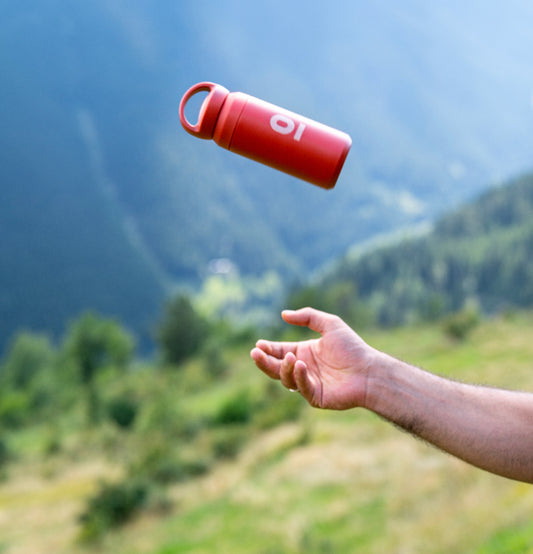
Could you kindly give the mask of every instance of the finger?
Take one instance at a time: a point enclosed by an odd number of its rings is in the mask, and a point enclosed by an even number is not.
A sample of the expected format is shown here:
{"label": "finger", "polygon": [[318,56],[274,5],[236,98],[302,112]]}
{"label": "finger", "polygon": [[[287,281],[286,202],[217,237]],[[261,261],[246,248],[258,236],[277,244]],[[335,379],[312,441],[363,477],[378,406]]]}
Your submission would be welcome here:
{"label": "finger", "polygon": [[265,353],[265,351],[257,347],[252,349],[250,353],[251,358],[253,359],[257,367],[271,378],[279,380],[281,376],[279,376],[281,365],[281,361]]}
{"label": "finger", "polygon": [[323,334],[336,328],[343,324],[342,320],[336,316],[310,307],[306,307],[295,311],[291,310],[284,310],[282,313],[282,317],[287,323],[299,326],[307,327],[316,332]]}
{"label": "finger", "polygon": [[257,341],[256,346],[265,352],[265,353],[281,360],[285,357],[287,353],[291,352],[295,353],[297,346],[295,343],[283,342],[279,342],[269,341],[261,339]]}
{"label": "finger", "polygon": [[321,384],[316,378],[311,375],[305,362],[298,360],[295,364],[293,372],[293,376],[298,390],[303,397],[314,407],[321,407],[320,402],[316,399],[321,398]]}
{"label": "finger", "polygon": [[280,378],[283,385],[287,388],[293,390],[297,389],[296,380],[295,382],[293,372],[296,361],[296,357],[293,353],[289,352],[284,358],[281,362],[280,369]]}

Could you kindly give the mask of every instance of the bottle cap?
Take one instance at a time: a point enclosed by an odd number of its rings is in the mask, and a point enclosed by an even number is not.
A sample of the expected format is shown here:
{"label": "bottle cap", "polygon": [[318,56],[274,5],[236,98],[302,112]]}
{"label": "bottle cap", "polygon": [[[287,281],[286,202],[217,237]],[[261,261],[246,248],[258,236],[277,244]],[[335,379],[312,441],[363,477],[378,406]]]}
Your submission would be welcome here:
{"label": "bottle cap", "polygon": [[[185,94],[181,100],[179,107],[179,116],[181,124],[188,133],[199,138],[207,139],[211,139],[213,135],[219,113],[224,103],[229,92],[225,87],[211,82],[201,82],[191,87]],[[187,119],[185,115],[185,106],[192,96],[201,92],[209,92],[201,106],[197,123],[193,125]]]}

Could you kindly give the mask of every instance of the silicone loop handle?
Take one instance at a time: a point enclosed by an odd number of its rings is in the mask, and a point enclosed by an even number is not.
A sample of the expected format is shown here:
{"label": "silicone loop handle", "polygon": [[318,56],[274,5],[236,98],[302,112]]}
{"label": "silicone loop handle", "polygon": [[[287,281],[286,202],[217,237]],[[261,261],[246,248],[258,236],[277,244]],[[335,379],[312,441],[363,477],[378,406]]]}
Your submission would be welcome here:
{"label": "silicone loop handle", "polygon": [[[179,107],[179,116],[181,124],[188,133],[199,138],[208,139],[212,138],[219,113],[229,92],[230,91],[220,85],[210,82],[201,82],[191,87],[182,98]],[[197,123],[193,125],[187,119],[185,115],[185,106],[192,96],[201,92],[208,92],[208,95],[201,106]]]}

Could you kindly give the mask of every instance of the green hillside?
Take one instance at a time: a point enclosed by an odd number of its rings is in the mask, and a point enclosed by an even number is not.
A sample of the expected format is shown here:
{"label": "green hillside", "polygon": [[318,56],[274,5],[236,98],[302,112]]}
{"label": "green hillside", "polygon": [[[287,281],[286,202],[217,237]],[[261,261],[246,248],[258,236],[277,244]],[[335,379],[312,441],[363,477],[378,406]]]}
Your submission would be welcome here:
{"label": "green hillside", "polygon": [[[80,554],[90,552],[175,554],[212,552],[257,553],[386,552],[493,554],[531,552],[533,495],[531,486],[486,474],[436,450],[362,411],[327,412],[310,409],[300,398],[265,378],[247,357],[253,339],[222,349],[225,370],[215,376],[204,354],[174,368],[137,367],[135,371],[106,369],[98,378],[100,393],[106,405],[115,406],[113,418],[105,416],[97,427],[86,427],[81,389],[72,389],[67,403],[64,388],[44,419],[22,426],[7,425],[6,401],[2,395],[2,485],[0,489],[0,546],[3,552],[60,552]],[[450,341],[437,324],[363,334],[366,341],[399,357],[454,378],[533,391],[531,366],[533,314],[516,311],[512,316],[484,321],[461,343]],[[101,526],[102,535],[88,535],[79,518],[82,513],[100,514],[101,520],[85,520]],[[124,398],[136,407],[135,417],[127,420]],[[122,419],[117,418],[118,399],[122,399]],[[80,536],[97,540],[81,546]]]}
{"label": "green hillside", "polygon": [[[6,128],[2,131],[0,161],[5,175],[1,182],[0,225],[0,352],[14,333],[23,328],[46,332],[57,337],[63,330],[68,321],[89,307],[101,310],[128,323],[140,336],[147,337],[167,289],[168,284],[163,273],[146,250],[125,218],[124,211],[87,153],[70,148],[70,143],[81,140],[71,125],[70,117],[62,112],[59,106],[55,106],[48,116],[27,109],[33,125],[25,133],[40,144],[39,153],[28,160],[23,156],[24,144]],[[60,178],[54,158],[58,149],[63,153]],[[54,140],[49,140],[53,130]]]}
{"label": "green hillside", "polygon": [[[339,413],[314,410],[257,370],[247,355],[259,332],[231,326],[228,321],[205,320],[187,299],[167,305],[168,324],[160,337],[158,362],[141,362],[134,359],[132,338],[117,324],[89,314],[69,325],[62,341],[52,343],[44,336],[23,334],[11,345],[0,366],[0,548],[7,552],[66,552],[77,554],[98,551],[122,553],[279,552],[302,553],[339,552],[490,553],[533,552],[533,528],[529,518],[533,504],[532,487],[479,471],[416,440],[369,413],[355,410]],[[370,344],[426,369],[464,381],[532,391],[533,321],[528,281],[532,239],[533,177],[531,173],[493,190],[439,220],[429,233],[347,257],[321,281],[293,291],[290,302],[332,310],[348,319]],[[272,328],[269,337],[301,338],[298,329]],[[10,523],[25,518],[23,529]]]}
{"label": "green hillside", "polygon": [[[422,236],[391,241],[388,245],[375,248],[368,252],[345,257],[320,283],[299,291],[293,295],[292,303],[300,303],[308,299],[327,303],[326,295],[320,295],[319,290],[340,289],[350,286],[353,293],[347,303],[354,303],[353,310],[366,311],[380,324],[393,325],[419,320],[430,320],[460,309],[469,303],[478,305],[483,312],[492,313],[510,308],[533,306],[533,174],[529,174],[484,194],[476,200],[438,220],[431,231]],[[351,309],[338,303],[344,300],[341,294],[341,300],[322,306],[333,311]]]}

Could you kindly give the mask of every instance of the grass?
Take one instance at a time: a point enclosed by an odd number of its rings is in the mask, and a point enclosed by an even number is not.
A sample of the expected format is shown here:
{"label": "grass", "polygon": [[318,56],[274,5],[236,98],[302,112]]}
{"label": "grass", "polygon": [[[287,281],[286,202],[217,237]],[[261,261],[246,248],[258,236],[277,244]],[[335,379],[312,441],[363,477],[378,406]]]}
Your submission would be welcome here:
{"label": "grass", "polygon": [[533,524],[529,522],[522,525],[516,525],[506,529],[500,529],[487,539],[485,543],[476,550],[476,554],[487,554],[497,552],[512,554],[512,553],[521,554],[529,554],[533,552],[532,538],[533,534]]}
{"label": "grass", "polygon": [[[270,384],[248,359],[248,347],[225,354],[231,363],[228,378],[211,381],[203,374],[200,360],[191,361],[183,374],[140,370],[126,381],[105,383],[110,396],[130,387],[146,402],[155,394],[161,413],[141,416],[131,437],[111,428],[96,435],[78,457],[75,450],[83,442],[68,425],[64,442],[72,446],[49,459],[35,443],[43,443],[37,428],[20,431],[11,442],[22,450],[16,465],[8,467],[7,478],[0,486],[0,552],[50,552],[138,554],[160,554],[224,552],[252,554],[350,552],[369,554],[396,553],[460,553],[492,554],[533,552],[533,525],[530,521],[533,505],[533,487],[497,477],[473,468],[418,441],[365,411],[327,412],[304,407],[302,399]],[[387,332],[377,331],[363,335],[369,343],[424,368],[464,380],[533,391],[533,313],[520,313],[482,322],[464,342],[449,341],[438,326],[408,327]],[[173,449],[206,458],[217,440],[239,428],[237,449],[228,457],[210,458],[208,472],[167,486],[169,506],[164,512],[155,508],[141,512],[132,521],[108,534],[93,548],[75,544],[76,516],[102,477],[121,474],[120,462],[144,450],[160,425],[168,425],[168,433],[157,436]],[[247,390],[255,410],[275,409],[288,399],[302,403],[298,417],[279,421],[265,428],[252,418],[236,427],[210,423],[224,405],[239,391]],[[167,422],[168,416],[203,420],[186,441],[179,431],[188,422]],[[108,442],[121,450],[121,456],[109,457]]]}

